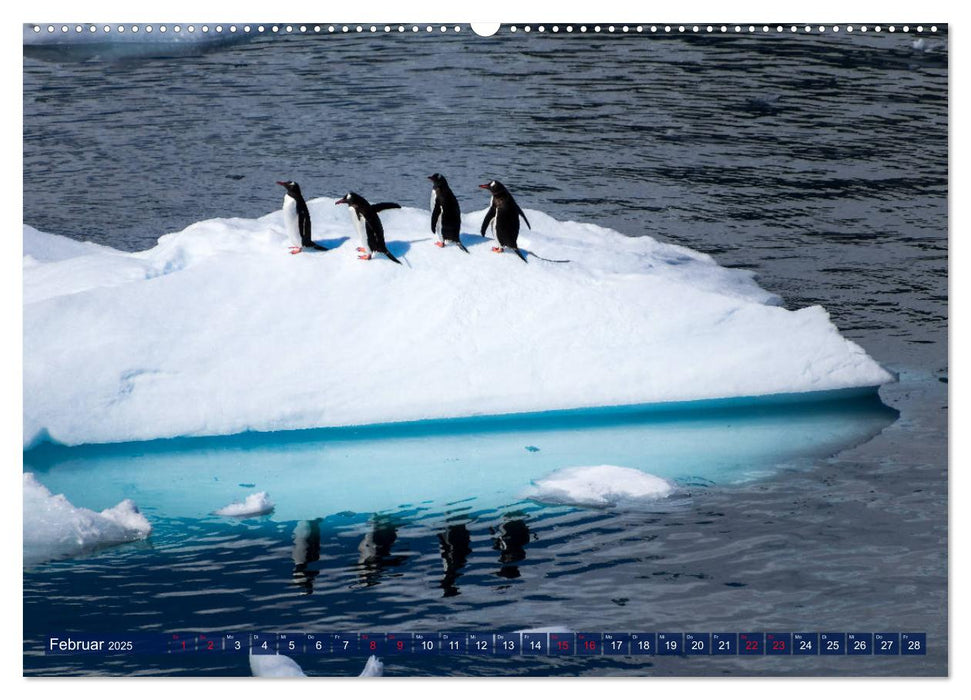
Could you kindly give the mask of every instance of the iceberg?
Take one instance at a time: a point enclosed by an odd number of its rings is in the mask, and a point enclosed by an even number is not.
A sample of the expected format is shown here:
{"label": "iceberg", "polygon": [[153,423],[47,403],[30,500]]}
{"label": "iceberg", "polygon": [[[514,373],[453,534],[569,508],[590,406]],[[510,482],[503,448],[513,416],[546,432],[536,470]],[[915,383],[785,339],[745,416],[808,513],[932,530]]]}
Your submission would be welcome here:
{"label": "iceberg", "polygon": [[62,495],[54,495],[38,481],[33,474],[28,472],[23,474],[23,556],[25,565],[31,565],[53,559],[75,556],[99,548],[146,538],[151,532],[151,526],[132,501],[127,499],[99,513],[88,509],[75,507]]}
{"label": "iceberg", "polygon": [[[406,208],[382,213],[389,248],[404,266],[382,258],[358,261],[353,230],[345,211],[326,198],[309,201],[316,240],[332,250],[289,255],[280,210],[257,219],[211,219],[161,237],[152,249],[131,253],[79,242],[24,226],[24,446],[47,441],[70,445],[392,423],[618,406],[646,405],[856,389],[871,391],[893,377],[854,343],[842,337],[821,306],[787,311],[745,271],[720,267],[710,256],[644,236],[632,237],[591,224],[558,221],[540,211],[526,211],[534,229],[521,232],[520,247],[546,258],[567,259],[565,264],[490,253],[489,239],[463,233],[470,254],[433,245],[428,211]],[[465,230],[476,229],[483,210],[465,214]]]}

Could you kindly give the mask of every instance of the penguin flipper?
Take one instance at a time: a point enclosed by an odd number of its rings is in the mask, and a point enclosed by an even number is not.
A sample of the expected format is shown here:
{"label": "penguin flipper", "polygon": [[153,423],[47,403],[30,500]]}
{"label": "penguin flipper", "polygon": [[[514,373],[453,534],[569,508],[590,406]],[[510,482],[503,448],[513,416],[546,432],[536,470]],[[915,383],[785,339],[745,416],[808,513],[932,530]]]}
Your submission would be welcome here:
{"label": "penguin flipper", "polygon": [[397,203],[391,202],[384,202],[375,204],[371,206],[372,211],[376,213],[384,210],[391,209],[400,209],[401,205]]}
{"label": "penguin flipper", "polygon": [[517,204],[516,206],[518,213],[522,218],[526,224],[527,228],[531,230],[531,227],[527,218],[521,208]]}
{"label": "penguin flipper", "polygon": [[483,221],[480,231],[481,236],[485,237],[488,226],[491,220],[495,217],[496,213],[496,207],[494,203],[488,211]]}

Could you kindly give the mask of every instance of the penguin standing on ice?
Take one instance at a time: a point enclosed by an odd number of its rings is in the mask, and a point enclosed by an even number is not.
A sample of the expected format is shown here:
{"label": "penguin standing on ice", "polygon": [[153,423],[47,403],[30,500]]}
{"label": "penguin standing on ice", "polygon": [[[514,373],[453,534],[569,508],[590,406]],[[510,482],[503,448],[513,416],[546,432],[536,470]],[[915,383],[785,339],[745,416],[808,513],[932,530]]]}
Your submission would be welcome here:
{"label": "penguin standing on ice", "polygon": [[283,203],[283,216],[285,229],[290,243],[290,254],[298,254],[305,248],[324,251],[328,249],[311,241],[311,221],[308,207],[301,193],[299,185],[293,181],[277,181],[277,184],[283,186],[286,190]]}
{"label": "penguin standing on ice", "polygon": [[436,173],[427,178],[433,182],[431,201],[431,230],[437,237],[436,246],[444,247],[446,241],[454,242],[460,249],[467,253],[469,252],[461,242],[460,237],[461,213],[459,205],[444,176]]}
{"label": "penguin standing on ice", "polygon": [[493,252],[501,253],[508,248],[513,250],[523,261],[527,262],[526,258],[517,246],[517,242],[519,230],[519,216],[525,221],[527,227],[531,229],[527,218],[504,185],[497,181],[493,180],[486,184],[479,185],[479,187],[490,191],[492,195],[491,204],[482,224],[480,232],[482,236],[486,236],[486,231],[491,222],[499,246],[491,248]]}
{"label": "penguin standing on ice", "polygon": [[374,253],[383,253],[392,261],[400,265],[400,261],[388,251],[385,243],[383,226],[377,214],[382,210],[401,208],[397,203],[385,202],[372,205],[364,198],[354,192],[350,192],[342,198],[336,201],[336,205],[345,204],[349,206],[351,217],[360,239],[361,245],[357,250],[362,253],[358,258],[369,261]]}

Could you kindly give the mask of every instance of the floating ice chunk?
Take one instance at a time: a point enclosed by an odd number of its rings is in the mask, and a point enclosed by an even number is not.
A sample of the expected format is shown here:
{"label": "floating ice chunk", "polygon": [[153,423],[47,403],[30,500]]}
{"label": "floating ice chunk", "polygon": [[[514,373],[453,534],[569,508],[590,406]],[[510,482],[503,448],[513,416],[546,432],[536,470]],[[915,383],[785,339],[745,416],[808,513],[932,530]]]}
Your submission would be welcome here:
{"label": "floating ice chunk", "polygon": [[[215,219],[161,237],[153,249],[131,253],[80,243],[24,227],[23,393],[25,446],[45,439],[71,444],[343,426],[852,389],[871,390],[893,378],[857,345],[842,337],[823,308],[783,309],[777,296],[758,287],[751,272],[721,267],[708,255],[643,236],[631,237],[594,225],[558,221],[538,211],[526,211],[534,230],[522,232],[523,249],[571,263],[558,264],[489,253],[489,244],[478,236],[465,237],[471,254],[435,247],[427,232],[429,212],[406,207],[383,214],[389,249],[406,264],[398,267],[380,256],[366,263],[357,258],[353,228],[332,198],[308,201],[316,238],[332,250],[289,256],[279,210],[259,219]],[[463,348],[461,361],[429,361],[451,346]],[[485,214],[480,210],[465,217],[470,228]]]}
{"label": "floating ice chunk", "polygon": [[305,677],[306,675],[298,664],[288,656],[277,654],[249,654],[249,659],[252,675],[258,677],[272,677],[276,678],[289,677]]}
{"label": "floating ice chunk", "polygon": [[253,517],[270,513],[274,508],[274,504],[270,501],[267,492],[260,492],[249,495],[243,502],[235,502],[215,511],[216,515],[235,517]]}
{"label": "floating ice chunk", "polygon": [[360,677],[376,677],[383,676],[384,665],[377,657],[372,655],[368,659],[364,668],[359,676]]}
{"label": "floating ice chunk", "polygon": [[126,499],[114,506],[98,513],[89,509],[75,507],[62,495],[53,495],[48,489],[38,482],[32,473],[23,473],[23,555],[25,564],[33,564],[52,559],[68,557],[98,548],[143,539],[151,533],[151,526],[132,501]]}
{"label": "floating ice chunk", "polygon": [[546,477],[534,482],[534,488],[526,495],[535,501],[552,504],[594,507],[608,507],[645,501],[652,501],[664,498],[671,494],[675,488],[668,480],[634,469],[609,465],[572,467],[558,470]]}

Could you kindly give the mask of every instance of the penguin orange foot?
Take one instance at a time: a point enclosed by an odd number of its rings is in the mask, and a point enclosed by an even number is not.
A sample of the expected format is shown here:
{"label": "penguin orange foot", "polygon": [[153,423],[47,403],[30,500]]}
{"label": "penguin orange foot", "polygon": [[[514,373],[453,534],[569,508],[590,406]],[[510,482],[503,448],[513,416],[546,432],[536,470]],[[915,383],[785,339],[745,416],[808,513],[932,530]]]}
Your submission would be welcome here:
{"label": "penguin orange foot", "polygon": [[370,260],[372,256],[369,254],[365,254],[363,255],[359,255],[358,258],[362,260]]}
{"label": "penguin orange foot", "polygon": [[504,250],[500,247],[492,247],[492,252],[498,253],[502,253],[503,251]]}
{"label": "penguin orange foot", "polygon": [[444,248],[445,246],[445,244],[444,243],[440,241],[436,241],[435,244],[437,247]]}

